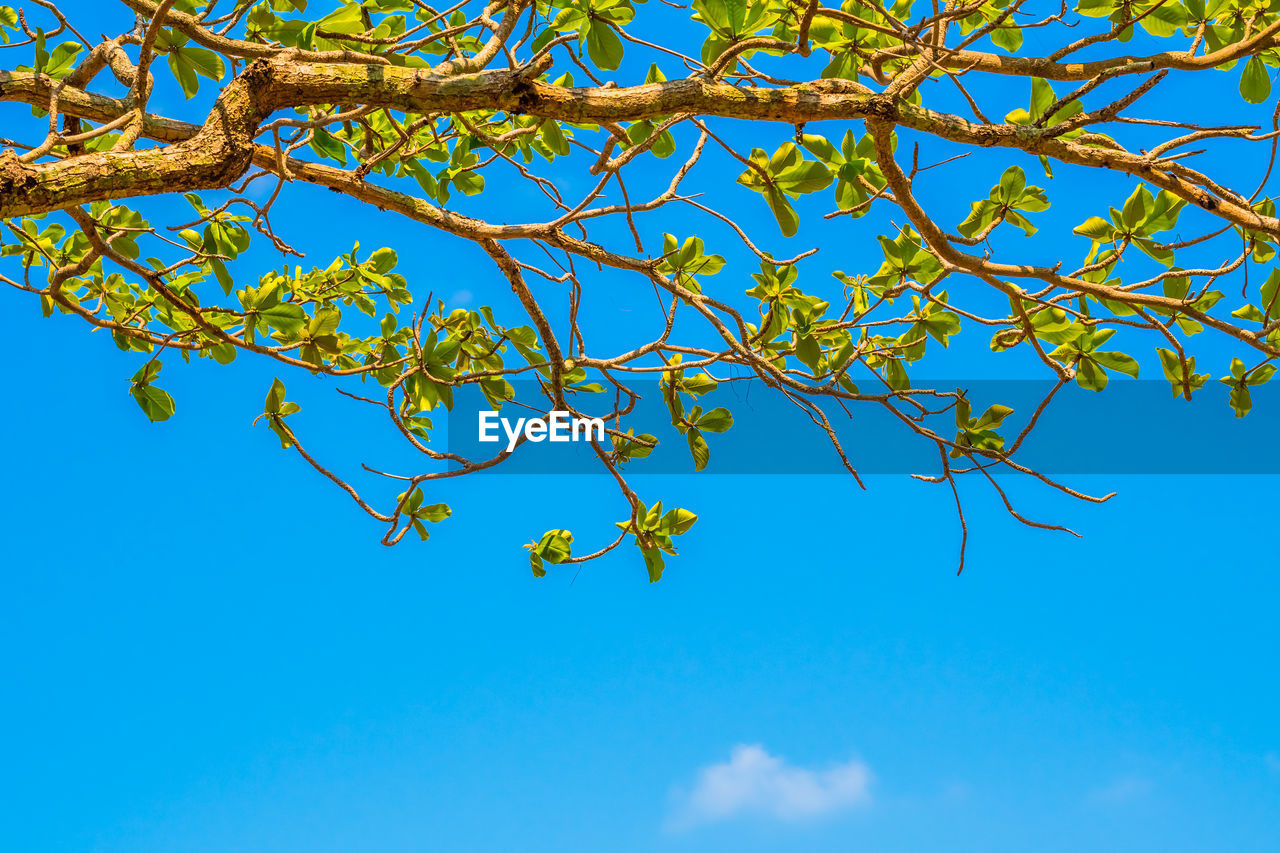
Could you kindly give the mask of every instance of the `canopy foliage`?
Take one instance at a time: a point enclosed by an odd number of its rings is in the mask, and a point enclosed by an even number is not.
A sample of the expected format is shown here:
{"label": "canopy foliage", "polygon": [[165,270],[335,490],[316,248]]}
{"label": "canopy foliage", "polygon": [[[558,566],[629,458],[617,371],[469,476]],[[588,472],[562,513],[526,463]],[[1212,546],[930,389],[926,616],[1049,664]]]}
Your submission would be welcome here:
{"label": "canopy foliage", "polygon": [[[90,38],[74,1],[31,0],[0,10],[0,100],[26,106],[5,123],[0,179],[4,282],[110,336],[139,360],[130,389],[145,417],[158,422],[176,414],[160,367],[195,358],[273,360],[282,376],[301,371],[331,375],[357,403],[376,408],[423,458],[423,472],[388,476],[385,497],[370,500],[305,450],[305,418],[279,378],[268,388],[261,423],[384,526],[387,545],[448,518],[447,479],[502,465],[508,454],[463,459],[432,444],[433,416],[452,407],[455,388],[477,385],[494,408],[512,404],[516,379],[533,380],[539,408],[607,418],[610,438],[593,449],[621,491],[618,528],[582,550],[569,530],[550,530],[527,545],[534,574],[634,544],[654,581],[697,516],[632,490],[626,476],[651,453],[655,439],[627,421],[643,382],[655,380],[699,470],[738,414],[697,403],[719,383],[749,375],[809,414],[841,465],[856,479],[858,450],[842,446],[830,412],[880,406],[938,451],[940,469],[925,478],[951,488],[965,474],[1001,488],[990,471],[1015,471],[1085,500],[1096,500],[1017,462],[1022,433],[1009,428],[1010,407],[995,399],[974,407],[963,391],[913,381],[913,366],[941,355],[961,330],[988,338],[992,358],[1028,353],[1054,381],[1102,391],[1116,374],[1138,377],[1140,365],[1188,399],[1219,377],[1240,417],[1250,410],[1250,389],[1271,379],[1280,350],[1276,206],[1266,190],[1276,152],[1278,123],[1209,124],[1197,98],[1155,117],[1139,117],[1145,97],[1205,74],[1249,116],[1271,99],[1271,71],[1280,61],[1280,3],[1254,0],[1080,0],[1074,8],[1019,0],[846,0],[837,7],[807,0],[464,0],[446,8],[420,0],[119,0],[119,35]],[[302,262],[289,237],[308,223],[272,220],[277,199],[312,184],[478,247],[493,263],[474,278],[512,290],[522,311],[447,305],[403,275],[395,245]],[[660,295],[651,317],[647,344],[614,352],[607,329],[586,329],[579,311],[608,271]],[[1039,265],[1017,251],[1056,198],[1090,193],[1092,174],[1124,175],[1128,188],[1057,239],[1061,262]],[[957,156],[994,147],[1009,157],[962,216],[933,212],[922,198],[968,164]],[[759,264],[752,273],[725,265],[726,248],[672,226],[692,213],[741,242]],[[816,200],[854,235],[849,245],[797,250]],[[510,224],[504,202],[518,183],[537,188],[546,215]],[[1232,189],[1214,178],[1227,157],[1257,162],[1259,185]],[[190,209],[175,221],[153,221],[143,196],[183,195]],[[734,218],[744,204],[771,212],[777,232],[748,234]],[[282,269],[252,269],[241,258],[259,240],[286,259]],[[784,142],[741,146],[741,122],[785,130]],[[160,115],[148,105],[161,88],[189,100],[189,115]],[[875,211],[879,234],[867,238],[854,222]],[[635,172],[666,174],[663,184],[626,182]],[[696,169],[706,193],[682,189]]]}

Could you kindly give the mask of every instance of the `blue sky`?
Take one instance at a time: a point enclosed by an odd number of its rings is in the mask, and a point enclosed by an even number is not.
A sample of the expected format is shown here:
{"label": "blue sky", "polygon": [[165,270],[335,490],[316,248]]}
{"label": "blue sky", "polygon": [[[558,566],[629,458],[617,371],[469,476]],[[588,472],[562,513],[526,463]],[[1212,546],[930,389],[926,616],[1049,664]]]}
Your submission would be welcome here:
{"label": "blue sky", "polygon": [[[1076,527],[1083,539],[1020,528],[984,490],[966,489],[971,553],[964,576],[953,576],[958,545],[950,494],[900,477],[872,476],[865,494],[840,476],[638,476],[637,490],[695,509],[701,518],[656,586],[630,551],[536,581],[519,546],[548,528],[570,525],[591,543],[621,517],[620,498],[603,476],[463,478],[441,495],[455,510],[427,544],[377,545],[380,530],[252,420],[275,370],[243,357],[231,368],[171,361],[163,377],[179,408],[169,423],[149,425],[126,392],[139,361],[66,317],[42,320],[34,299],[0,291],[0,334],[7,345],[7,416],[0,421],[4,570],[0,575],[1,837],[11,850],[158,853],[549,850],[684,851],[1272,851],[1280,848],[1280,744],[1273,476],[1088,476],[1070,480],[1084,490],[1120,492],[1106,507],[1078,504],[1015,480],[1007,483],[1025,513]],[[416,287],[507,306],[510,295],[487,267],[437,261],[456,244],[384,213],[344,206],[333,194],[296,187],[281,210],[313,216],[290,233],[319,265],[354,241],[396,245]],[[341,470],[401,455],[319,379],[288,378],[300,435]],[[823,245],[812,279],[873,263],[856,248],[878,223],[838,221],[781,241],[760,200],[731,185],[737,170],[714,156],[700,179],[781,251]],[[1115,175],[1071,200],[1062,170],[1036,251],[1074,258],[1085,248],[1053,236],[1128,194]],[[1007,166],[1007,153],[985,152],[973,168],[937,180],[932,199],[962,212]],[[614,324],[621,310],[650,310],[652,295],[621,277],[600,276],[588,320]],[[751,267],[721,230],[682,214],[649,230],[695,229],[732,262],[715,284],[733,294]],[[1018,356],[978,363],[986,337],[960,335],[956,363],[989,376],[1024,375]],[[1150,115],[1236,83],[1225,73],[1153,93]],[[1257,148],[1214,166],[1227,183],[1257,179]],[[762,500],[791,507],[787,523],[772,531],[755,514]],[[169,115],[199,114],[161,88],[151,103]],[[263,251],[236,269],[249,278],[278,261]],[[128,26],[122,13],[98,12],[103,32]],[[1027,93],[996,87],[989,95],[1021,107]],[[821,213],[830,199],[805,199],[807,211]],[[530,199],[509,198],[513,222]],[[1247,114],[1222,98],[1211,109]],[[157,219],[176,207],[148,203]]]}

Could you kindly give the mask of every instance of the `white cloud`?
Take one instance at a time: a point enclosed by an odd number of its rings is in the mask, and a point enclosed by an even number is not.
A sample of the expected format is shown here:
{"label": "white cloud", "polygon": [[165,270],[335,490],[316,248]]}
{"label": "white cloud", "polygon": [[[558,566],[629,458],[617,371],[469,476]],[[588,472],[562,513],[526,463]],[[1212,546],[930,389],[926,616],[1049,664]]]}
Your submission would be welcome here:
{"label": "white cloud", "polygon": [[1089,801],[1095,804],[1114,805],[1131,802],[1145,797],[1153,789],[1150,781],[1144,777],[1131,775],[1118,778],[1102,788],[1096,789],[1089,794]]}
{"label": "white cloud", "polygon": [[742,745],[735,746],[728,762],[709,765],[699,772],[697,782],[691,791],[679,793],[670,826],[677,829],[746,815],[793,821],[815,818],[867,804],[870,800],[871,772],[867,765],[857,760],[819,770],[790,766],[783,758],[770,755],[761,745]]}

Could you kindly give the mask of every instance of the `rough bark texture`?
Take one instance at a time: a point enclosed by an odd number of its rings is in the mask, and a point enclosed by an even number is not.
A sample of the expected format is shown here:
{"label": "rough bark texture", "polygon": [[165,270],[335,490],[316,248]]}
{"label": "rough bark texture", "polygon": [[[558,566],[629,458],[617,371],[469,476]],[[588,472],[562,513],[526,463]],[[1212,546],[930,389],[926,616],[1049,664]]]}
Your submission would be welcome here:
{"label": "rough bark texture", "polygon": [[[24,167],[9,155],[0,174],[0,218],[48,211],[100,200],[225,186],[246,171],[254,154],[253,139],[261,122],[278,109],[338,103],[356,103],[424,113],[452,113],[491,108],[563,121],[597,124],[648,119],[679,113],[801,125],[817,121],[875,119],[891,122],[965,144],[1015,148],[1068,163],[1119,170],[1147,180],[1240,226],[1280,236],[1280,219],[1258,215],[1245,201],[1212,196],[1197,185],[1199,174],[1175,163],[1159,169],[1146,158],[1123,151],[1063,141],[1054,130],[1003,124],[976,124],[960,117],[915,106],[896,96],[871,93],[853,81],[825,80],[782,88],[741,88],[697,77],[630,87],[563,88],[533,78],[528,72],[494,71],[443,77],[425,70],[349,63],[304,64],[279,59],[255,61],[227,87],[201,128],[191,137],[189,124],[147,117],[145,135],[164,141],[186,140],[166,148],[96,154],[58,163]],[[127,111],[125,102],[65,87],[58,98],[61,112],[104,122]],[[0,71],[0,99],[46,104],[54,81],[39,75]]]}

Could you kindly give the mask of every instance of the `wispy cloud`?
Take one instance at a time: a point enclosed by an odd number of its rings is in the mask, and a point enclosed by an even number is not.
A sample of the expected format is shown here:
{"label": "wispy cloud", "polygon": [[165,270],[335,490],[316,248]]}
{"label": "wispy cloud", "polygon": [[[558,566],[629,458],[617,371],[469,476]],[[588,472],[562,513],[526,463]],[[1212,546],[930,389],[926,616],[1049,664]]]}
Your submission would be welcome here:
{"label": "wispy cloud", "polygon": [[872,774],[866,764],[856,760],[822,769],[810,769],[789,765],[783,758],[771,755],[761,746],[743,744],[733,748],[728,762],[709,765],[699,771],[697,782],[690,791],[677,793],[669,828],[677,829],[744,816],[754,816],[786,821],[798,821],[832,814],[869,803]]}
{"label": "wispy cloud", "polygon": [[1132,802],[1146,796],[1151,791],[1152,785],[1149,780],[1140,776],[1130,775],[1117,778],[1107,785],[1092,791],[1089,796],[1089,801],[1095,804],[1106,805],[1116,805]]}

